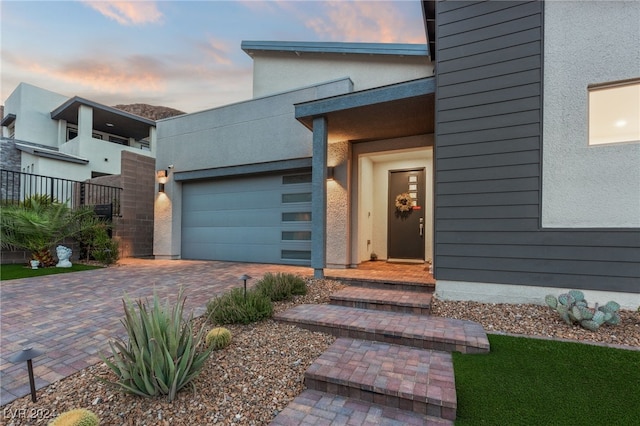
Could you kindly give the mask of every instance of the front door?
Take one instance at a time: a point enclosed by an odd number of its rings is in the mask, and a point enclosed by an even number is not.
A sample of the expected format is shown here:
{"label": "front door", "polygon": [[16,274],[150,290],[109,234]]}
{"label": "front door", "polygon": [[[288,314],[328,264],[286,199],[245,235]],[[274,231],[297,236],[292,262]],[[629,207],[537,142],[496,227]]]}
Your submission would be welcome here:
{"label": "front door", "polygon": [[388,242],[387,249],[388,259],[417,260],[424,261],[425,251],[425,168],[418,169],[389,171],[388,221]]}

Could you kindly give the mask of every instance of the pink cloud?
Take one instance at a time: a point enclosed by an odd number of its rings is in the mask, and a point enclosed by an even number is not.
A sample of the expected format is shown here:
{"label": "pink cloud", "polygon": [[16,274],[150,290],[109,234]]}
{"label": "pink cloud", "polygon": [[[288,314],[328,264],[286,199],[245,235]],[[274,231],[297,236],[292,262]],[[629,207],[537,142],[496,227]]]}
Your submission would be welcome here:
{"label": "pink cloud", "polygon": [[106,17],[114,20],[122,25],[138,25],[150,23],[158,23],[162,21],[163,16],[157,7],[156,2],[152,1],[107,1],[79,0],[100,13]]}
{"label": "pink cloud", "polygon": [[224,65],[232,65],[230,53],[230,48],[229,44],[223,41],[217,40],[213,37],[209,37],[206,41],[202,42],[197,42],[196,45],[206,56],[213,59],[215,64]]}
{"label": "pink cloud", "polygon": [[333,40],[342,41],[376,42],[385,43],[425,43],[425,37],[423,33],[415,30],[421,26],[410,25],[401,14],[393,2],[364,1],[348,2],[324,2],[327,19],[313,17],[305,20],[305,25],[319,35]]}

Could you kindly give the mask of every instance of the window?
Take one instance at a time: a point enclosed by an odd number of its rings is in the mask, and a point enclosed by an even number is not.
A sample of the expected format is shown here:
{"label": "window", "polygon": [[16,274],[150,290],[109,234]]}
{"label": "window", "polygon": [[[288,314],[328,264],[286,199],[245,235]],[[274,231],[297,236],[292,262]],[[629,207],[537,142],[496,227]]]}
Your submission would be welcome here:
{"label": "window", "polygon": [[291,213],[284,212],[286,213],[282,213],[282,221],[285,222],[290,222],[303,221],[310,222],[311,220],[311,212],[289,212]]}
{"label": "window", "polygon": [[77,127],[68,126],[66,130],[67,130],[66,141],[72,140],[78,136],[78,131]]}
{"label": "window", "polygon": [[287,241],[301,240],[306,241],[310,241],[311,239],[311,231],[282,231],[282,240]]}
{"label": "window", "polygon": [[286,185],[292,184],[311,183],[312,181],[312,174],[310,173],[306,173],[304,174],[286,175],[282,177],[282,183]]}
{"label": "window", "polygon": [[294,193],[292,194],[282,194],[282,203],[290,203],[311,202],[312,200],[311,193]]}
{"label": "window", "polygon": [[589,145],[597,145],[628,142],[640,142],[640,79],[594,85],[588,86],[589,120]]}

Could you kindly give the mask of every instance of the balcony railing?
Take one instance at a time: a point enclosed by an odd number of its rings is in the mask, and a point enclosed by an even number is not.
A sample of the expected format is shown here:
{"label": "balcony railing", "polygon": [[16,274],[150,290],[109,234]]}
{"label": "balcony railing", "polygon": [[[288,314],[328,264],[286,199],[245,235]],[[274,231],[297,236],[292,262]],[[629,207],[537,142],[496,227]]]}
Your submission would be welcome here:
{"label": "balcony railing", "polygon": [[56,201],[66,203],[72,208],[78,208],[82,206],[92,206],[98,215],[110,218],[120,215],[120,202],[122,188],[117,187],[38,175],[27,173],[4,170],[0,170],[0,193],[2,203],[18,203],[34,196],[47,196]]}

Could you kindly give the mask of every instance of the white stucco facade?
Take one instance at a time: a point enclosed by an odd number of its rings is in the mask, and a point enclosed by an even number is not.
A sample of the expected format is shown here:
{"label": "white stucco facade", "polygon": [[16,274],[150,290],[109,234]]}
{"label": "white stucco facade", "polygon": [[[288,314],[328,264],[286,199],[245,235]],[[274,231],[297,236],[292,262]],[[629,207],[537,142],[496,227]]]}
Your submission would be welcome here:
{"label": "white stucco facade", "polygon": [[20,118],[15,123],[15,139],[26,141],[32,141],[40,144],[58,148],[58,122],[51,119],[49,113],[64,102],[68,100],[68,97],[24,83],[21,83],[7,99],[5,103],[4,115],[13,114]]}
{"label": "white stucco facade", "polygon": [[549,1],[544,3],[544,98],[542,226],[552,228],[640,227],[640,142],[588,146],[588,85],[640,78],[640,3],[636,1],[614,2],[587,2]]}
{"label": "white stucco facade", "polygon": [[294,87],[304,87],[318,82],[348,77],[354,82],[354,91],[359,91],[405,81],[428,77],[433,75],[433,66],[427,56],[365,55],[353,55],[303,52],[300,56],[290,53],[269,52],[265,54],[253,54],[254,68],[253,93],[254,97],[258,97],[289,90]]}
{"label": "white stucco facade", "polygon": [[[53,113],[74,99],[54,92],[21,82],[6,101],[4,111],[5,117],[12,115],[14,119],[9,126],[3,126],[3,137],[14,139],[18,150],[22,151],[20,155],[20,171],[40,175],[82,181],[98,175],[120,174],[121,152],[128,151],[145,156],[154,157],[156,148],[156,131],[152,121],[85,100],[81,100],[84,104],[78,106],[74,116],[70,118],[74,123],[62,118],[53,118]],[[95,108],[110,111],[111,117],[126,115],[129,120],[144,122],[147,127],[144,136],[144,143],[126,134],[126,130],[120,129],[119,133],[110,133],[96,129]],[[112,142],[113,137],[118,143]]]}

